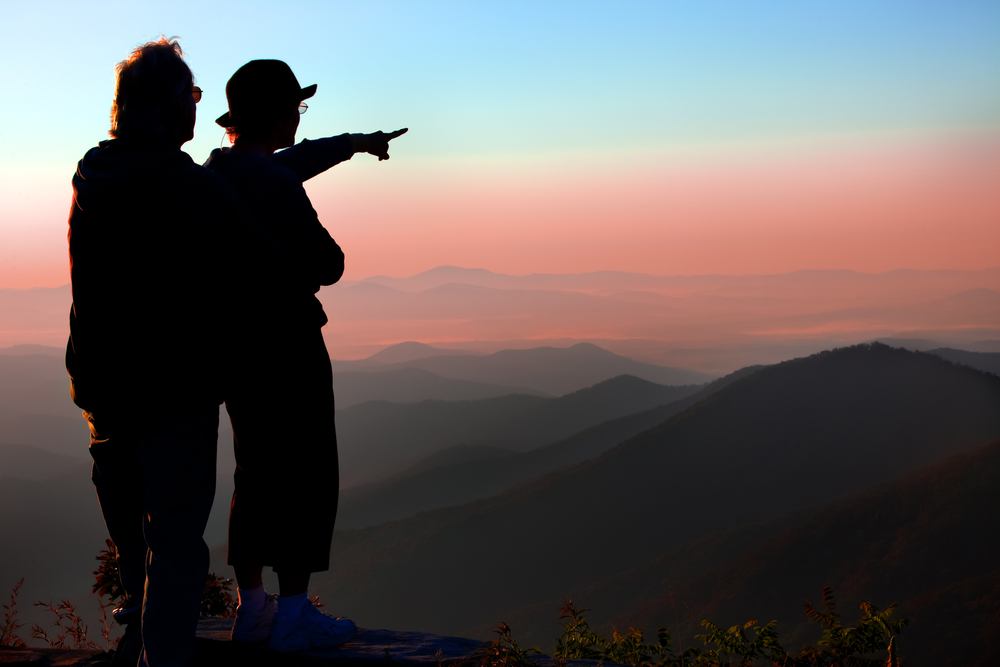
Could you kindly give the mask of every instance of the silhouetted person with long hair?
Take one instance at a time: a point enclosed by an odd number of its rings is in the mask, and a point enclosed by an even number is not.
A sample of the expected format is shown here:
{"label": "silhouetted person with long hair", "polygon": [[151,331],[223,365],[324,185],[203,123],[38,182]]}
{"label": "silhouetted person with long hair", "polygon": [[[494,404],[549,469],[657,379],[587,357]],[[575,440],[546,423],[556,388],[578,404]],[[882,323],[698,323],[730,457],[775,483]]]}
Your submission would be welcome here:
{"label": "silhouetted person with long hair", "polygon": [[[117,547],[119,572],[126,598],[114,617],[128,626],[114,662],[121,665],[127,656],[153,667],[184,666],[191,662],[210,553],[202,537],[214,497],[217,432],[222,390],[225,315],[218,306],[230,292],[224,241],[235,233],[239,202],[225,181],[195,163],[179,147],[192,138],[200,95],[178,43],[164,38],[137,48],[119,65],[111,121],[111,139],[86,152],[73,179],[74,197],[69,219],[69,243],[73,299],[66,363],[72,382],[72,397],[90,424],[93,479],[109,533]],[[136,632],[141,615],[141,641]]]}
{"label": "silhouetted person with long hair", "polygon": [[[255,299],[244,307],[245,317],[237,345],[239,362],[229,372],[225,400],[234,430],[237,466],[230,518],[228,559],[235,571],[240,599],[232,639],[251,642],[269,638],[272,649],[283,652],[338,646],[350,640],[356,631],[353,621],[328,617],[312,605],[307,590],[311,573],[328,570],[339,488],[339,476],[331,362],[320,329],[328,321],[316,294],[321,286],[334,284],[344,272],[344,254],[319,221],[301,182],[362,151],[388,159],[388,141],[405,132],[346,135],[301,143],[276,155],[277,150],[294,145],[299,119],[317,86],[301,87],[287,64],[274,60],[253,60],[232,75],[226,87],[229,111],[217,120],[234,140],[231,150],[214,152],[205,165],[234,185],[249,211],[292,259],[295,269],[278,274],[263,266],[253,285]],[[279,577],[280,598],[266,594],[262,582],[262,567],[271,565]]]}

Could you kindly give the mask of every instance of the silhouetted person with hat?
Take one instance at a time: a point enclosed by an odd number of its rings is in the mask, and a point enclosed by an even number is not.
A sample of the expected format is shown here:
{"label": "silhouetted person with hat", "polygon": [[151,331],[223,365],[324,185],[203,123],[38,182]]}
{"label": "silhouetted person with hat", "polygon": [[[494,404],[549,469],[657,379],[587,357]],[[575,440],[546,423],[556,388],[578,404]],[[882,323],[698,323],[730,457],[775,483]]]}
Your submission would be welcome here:
{"label": "silhouetted person with hat", "polygon": [[73,300],[66,363],[72,382],[72,397],[90,424],[93,479],[110,536],[117,547],[117,563],[125,599],[114,618],[129,625],[115,655],[115,664],[147,664],[151,667],[179,667],[190,664],[210,555],[203,536],[214,496],[219,407],[223,396],[221,352],[226,339],[226,314],[219,306],[231,292],[232,270],[225,261],[230,240],[246,227],[238,217],[240,204],[230,186],[179,150],[192,137],[200,94],[178,44],[163,38],[137,48],[118,67],[111,121],[111,139],[86,152],[73,178],[74,197],[69,219],[69,243]]}
{"label": "silhouetted person with hat", "polygon": [[[245,315],[236,345],[241,362],[229,370],[225,399],[234,431],[237,468],[230,517],[228,561],[234,568],[240,595],[232,639],[251,643],[269,638],[271,648],[283,652],[338,646],[350,640],[357,630],[351,620],[328,617],[313,606],[307,591],[311,573],[328,570],[339,488],[335,411],[331,364],[320,329],[328,321],[316,294],[321,286],[334,284],[344,272],[344,254],[319,221],[301,182],[362,151],[388,160],[388,142],[406,131],[332,137],[293,146],[304,100],[315,95],[316,84],[302,89],[288,65],[278,60],[252,60],[231,76],[226,88],[229,111],[217,120],[234,140],[231,150],[216,150],[204,165],[233,184],[249,211],[291,259],[295,268],[278,273],[265,266],[253,281],[254,299],[241,308]],[[280,597],[266,594],[261,579],[263,566],[272,566],[279,578]]]}

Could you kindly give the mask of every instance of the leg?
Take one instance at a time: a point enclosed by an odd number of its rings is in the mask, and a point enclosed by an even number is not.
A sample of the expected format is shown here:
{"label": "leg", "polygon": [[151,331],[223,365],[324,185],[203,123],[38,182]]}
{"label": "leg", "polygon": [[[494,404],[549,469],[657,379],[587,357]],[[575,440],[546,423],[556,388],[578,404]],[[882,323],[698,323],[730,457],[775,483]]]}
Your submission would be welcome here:
{"label": "leg", "polygon": [[[234,378],[226,404],[233,426],[237,467],[234,477],[235,489],[230,514],[228,563],[235,567],[238,583],[247,570],[269,565],[279,572],[307,574],[328,569],[339,490],[339,480],[332,370],[320,329],[275,331],[271,346],[282,351],[281,356],[271,353],[256,361],[249,376]],[[248,577],[248,585],[257,581]]]}
{"label": "leg", "polygon": [[[279,408],[282,412],[280,441],[291,445],[272,469],[274,484],[279,487],[276,494],[286,506],[272,520],[274,542],[279,547],[270,563],[279,575],[306,574],[328,570],[339,494],[339,474],[332,367],[321,332],[318,328],[300,335],[295,346],[296,354],[284,368],[292,369],[281,386],[297,388],[295,392],[285,392],[280,399]],[[298,585],[290,579],[289,585]]]}
{"label": "leg", "polygon": [[[117,563],[121,582],[125,595],[120,608],[127,612],[141,609],[145,580],[146,543],[142,533],[143,510],[142,505],[143,491],[141,474],[136,457],[136,444],[124,424],[110,425],[96,419],[92,413],[83,412],[91,430],[90,452],[93,459],[92,477],[109,534],[117,549]],[[115,426],[125,432],[114,430]]]}
{"label": "leg", "polygon": [[307,592],[310,573],[306,571],[281,569],[278,573],[282,596],[277,599],[277,610],[271,630],[270,645],[273,650],[284,653],[313,649],[335,648],[347,643],[355,636],[357,629],[355,623],[349,619],[330,617],[313,606]]}
{"label": "leg", "polygon": [[146,564],[146,584],[142,620],[142,632],[148,667],[180,667],[188,664],[193,656],[196,630],[209,562],[209,551],[203,537],[215,492],[215,470],[218,424],[218,408],[169,418],[146,431],[138,440],[137,454],[145,485],[143,532],[149,548]]}
{"label": "leg", "polygon": [[108,531],[117,551],[116,558],[120,583],[125,596],[114,613],[115,621],[126,626],[125,632],[114,652],[111,667],[134,667],[143,651],[140,621],[145,583],[145,566],[147,547],[142,531],[143,512],[142,501],[144,494],[141,474],[136,456],[136,442],[126,424],[108,424],[103,420],[96,420],[93,414],[85,411],[84,416],[90,426],[91,438],[90,453],[94,460],[92,476]]}
{"label": "leg", "polygon": [[[237,457],[236,485],[230,517],[229,563],[234,565],[238,581],[256,585],[262,565],[272,565],[278,574],[281,595],[270,631],[272,649],[282,652],[339,646],[353,638],[356,628],[352,621],[328,617],[310,604],[307,591],[311,572],[327,570],[337,507],[339,482],[332,373],[329,357],[319,330],[294,332],[284,345],[270,344],[284,354],[254,365],[252,381],[235,383],[237,390],[227,397],[227,407],[233,424]],[[233,636],[243,635],[239,610]],[[253,626],[252,612],[248,612],[246,626]]]}
{"label": "leg", "polygon": [[[311,572],[302,572],[281,570],[278,574],[280,595],[285,598],[307,592]],[[245,590],[255,589],[262,585],[262,576],[263,566],[234,566],[234,573],[238,588]]]}
{"label": "leg", "polygon": [[234,574],[238,588],[246,590],[255,589],[262,585],[262,576],[263,566],[247,566],[233,566]]}
{"label": "leg", "polygon": [[291,597],[307,593],[311,573],[306,571],[294,571],[282,570],[278,572],[279,588],[281,597]]}

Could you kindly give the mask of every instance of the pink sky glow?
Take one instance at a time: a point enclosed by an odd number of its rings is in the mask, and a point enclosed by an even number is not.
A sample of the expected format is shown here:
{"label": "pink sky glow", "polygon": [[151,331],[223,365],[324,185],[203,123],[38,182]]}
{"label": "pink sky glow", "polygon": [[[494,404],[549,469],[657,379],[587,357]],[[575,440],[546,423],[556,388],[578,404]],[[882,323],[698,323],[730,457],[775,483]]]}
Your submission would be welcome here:
{"label": "pink sky glow", "polygon": [[831,268],[878,272],[900,268],[931,269],[977,269],[996,265],[1000,239],[1000,140],[943,145],[847,146],[805,154],[763,155],[750,153],[726,159],[658,160],[609,156],[554,174],[547,164],[502,172],[472,164],[470,175],[454,167],[436,184],[418,175],[408,184],[406,166],[351,193],[352,165],[309,186],[314,203],[349,254],[348,278],[357,279],[374,274],[409,275],[439,265],[475,266],[513,274],[627,270],[662,275],[719,273],[732,275],[778,273],[802,269]]}
{"label": "pink sky glow", "polygon": [[[309,182],[308,189],[321,218],[348,255],[347,279],[379,275],[407,276],[441,265],[480,267],[507,274],[554,273],[623,270],[661,275],[700,274],[772,274],[804,269],[849,269],[873,273],[896,269],[979,269],[999,264],[1000,231],[1000,138],[992,134],[942,141],[865,141],[858,138],[804,147],[731,150],[685,154],[594,154],[406,162],[405,155],[383,164],[362,155]],[[65,235],[71,170],[37,170],[17,192],[3,193],[14,222],[5,221],[0,287],[57,286],[69,282]]]}

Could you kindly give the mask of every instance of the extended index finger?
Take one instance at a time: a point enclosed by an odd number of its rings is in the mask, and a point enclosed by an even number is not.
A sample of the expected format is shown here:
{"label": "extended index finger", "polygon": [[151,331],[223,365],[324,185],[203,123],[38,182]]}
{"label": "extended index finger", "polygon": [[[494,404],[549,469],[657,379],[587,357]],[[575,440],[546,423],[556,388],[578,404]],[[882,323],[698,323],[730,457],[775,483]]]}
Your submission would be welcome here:
{"label": "extended index finger", "polygon": [[396,131],[389,133],[385,135],[386,140],[389,141],[398,137],[408,132],[408,128],[403,128]]}

